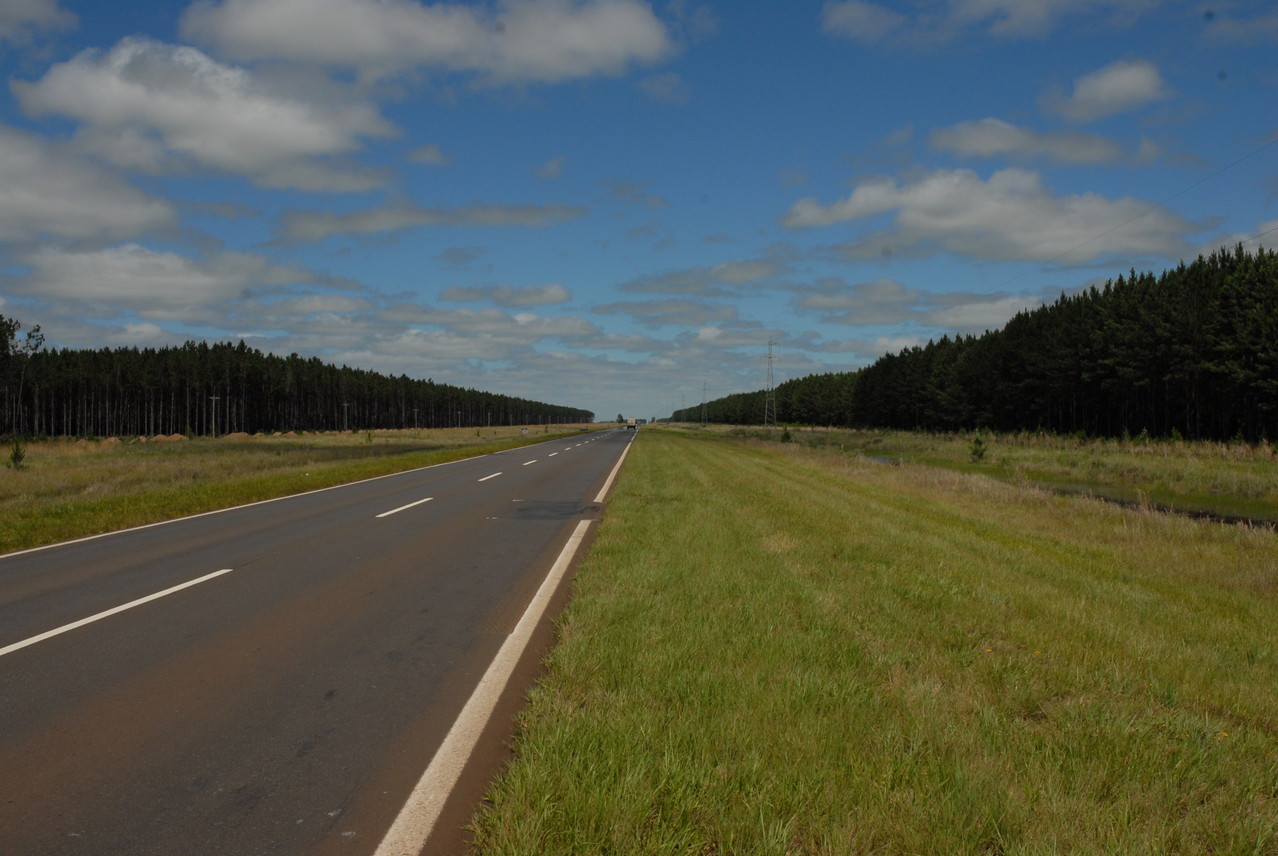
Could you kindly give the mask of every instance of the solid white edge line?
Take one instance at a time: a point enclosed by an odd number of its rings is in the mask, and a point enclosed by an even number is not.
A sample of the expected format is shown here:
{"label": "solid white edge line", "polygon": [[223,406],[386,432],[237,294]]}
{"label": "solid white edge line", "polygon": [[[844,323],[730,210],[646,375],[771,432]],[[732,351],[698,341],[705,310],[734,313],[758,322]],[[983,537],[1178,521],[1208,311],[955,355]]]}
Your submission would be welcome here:
{"label": "solid white edge line", "polygon": [[381,519],[416,506],[433,500],[433,497],[429,497],[422,499],[377,515],[376,518]]}
{"label": "solid white edge line", "polygon": [[235,569],[228,568],[217,571],[113,608],[13,644],[0,649],[0,657],[26,647],[149,602],[169,595],[228,573]]}
{"label": "solid white edge line", "polygon": [[502,472],[497,472],[485,477],[481,478],[476,481],[480,482],[484,482],[491,479],[495,478],[503,474]]}
{"label": "solid white edge line", "polygon": [[627,441],[626,446],[613,469],[607,478],[602,488],[594,500],[595,504],[603,501],[608,493],[630,449],[634,437]]}
{"label": "solid white edge line", "polygon": [[578,524],[515,628],[503,644],[390,828],[375,851],[374,856],[417,856],[433,831],[444,804],[456,784],[519,660],[585,536],[591,521],[582,519]]}

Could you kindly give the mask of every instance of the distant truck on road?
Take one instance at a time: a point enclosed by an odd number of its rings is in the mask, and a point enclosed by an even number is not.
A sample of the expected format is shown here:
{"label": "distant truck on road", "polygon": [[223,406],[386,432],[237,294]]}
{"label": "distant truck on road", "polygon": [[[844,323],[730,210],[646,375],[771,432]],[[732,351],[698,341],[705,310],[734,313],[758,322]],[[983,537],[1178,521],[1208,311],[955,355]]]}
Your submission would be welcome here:
{"label": "distant truck on road", "polygon": [[637,418],[632,417],[627,420],[626,427],[629,430],[637,430],[638,425]]}

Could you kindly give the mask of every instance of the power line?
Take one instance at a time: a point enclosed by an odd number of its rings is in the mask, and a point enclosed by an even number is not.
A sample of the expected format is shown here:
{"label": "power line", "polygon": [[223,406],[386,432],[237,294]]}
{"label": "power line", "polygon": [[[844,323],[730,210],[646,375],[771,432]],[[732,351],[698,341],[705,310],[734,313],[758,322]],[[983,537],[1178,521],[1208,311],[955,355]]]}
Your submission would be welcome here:
{"label": "power line", "polygon": [[1245,244],[1249,243],[1274,232],[1278,231],[1278,226],[1274,226],[1274,227],[1262,232],[1256,234],[1240,242],[1240,243]]}

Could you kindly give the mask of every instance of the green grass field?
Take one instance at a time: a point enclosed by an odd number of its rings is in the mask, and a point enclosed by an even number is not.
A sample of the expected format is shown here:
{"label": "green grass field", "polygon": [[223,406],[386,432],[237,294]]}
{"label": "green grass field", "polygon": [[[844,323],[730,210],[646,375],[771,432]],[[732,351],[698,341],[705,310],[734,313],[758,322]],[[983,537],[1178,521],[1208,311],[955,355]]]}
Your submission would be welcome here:
{"label": "green grass field", "polygon": [[[1124,440],[1066,437],[1044,434],[998,434],[978,432],[985,450],[980,460],[973,460],[972,447],[976,434],[938,435],[898,431],[823,429],[792,429],[792,441],[802,445],[860,453],[867,456],[927,464],[948,469],[1037,485],[1063,492],[1084,493],[1135,504],[1152,504],[1184,511],[1278,523],[1278,457],[1272,444],[1192,442],[1146,439]],[[727,429],[736,436],[763,436],[761,429]]]}
{"label": "green grass field", "polygon": [[232,435],[217,439],[75,441],[66,439],[22,443],[21,467],[0,469],[0,553],[315,489],[500,450],[585,430],[588,426],[538,426],[523,434],[520,427],[465,428],[366,432],[338,432],[262,436]]}
{"label": "green grass field", "polygon": [[560,640],[521,720],[513,761],[476,821],[476,852],[491,854],[1278,854],[1278,535],[1055,495],[1021,483],[918,465],[889,466],[837,451],[660,428],[639,435],[560,625]]}

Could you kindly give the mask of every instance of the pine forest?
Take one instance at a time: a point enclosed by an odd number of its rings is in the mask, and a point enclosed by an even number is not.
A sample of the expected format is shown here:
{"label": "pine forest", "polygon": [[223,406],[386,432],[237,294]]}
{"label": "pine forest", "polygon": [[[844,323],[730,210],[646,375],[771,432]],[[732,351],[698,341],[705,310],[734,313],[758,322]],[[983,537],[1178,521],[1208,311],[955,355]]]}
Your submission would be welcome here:
{"label": "pine forest", "polygon": [[[1116,437],[1127,435],[1215,440],[1278,440],[1278,254],[1262,249],[1252,253],[1238,245],[1157,275],[1137,272],[1061,297],[1052,304],[1020,312],[1001,329],[978,336],[949,336],[887,355],[858,371],[813,375],[779,384],[773,392],[777,422],[790,424],[945,431],[985,429],[1007,432],[1034,431]],[[674,413],[675,420],[757,425],[763,422],[766,390],[732,395]]]}
{"label": "pine forest", "polygon": [[284,357],[263,353],[244,344],[189,342],[180,347],[83,350],[44,350],[38,325],[23,333],[21,322],[0,316],[0,375],[4,382],[0,422],[11,436],[103,436],[212,435],[243,433],[579,423],[594,420],[592,412],[422,380],[327,364],[316,358]]}

